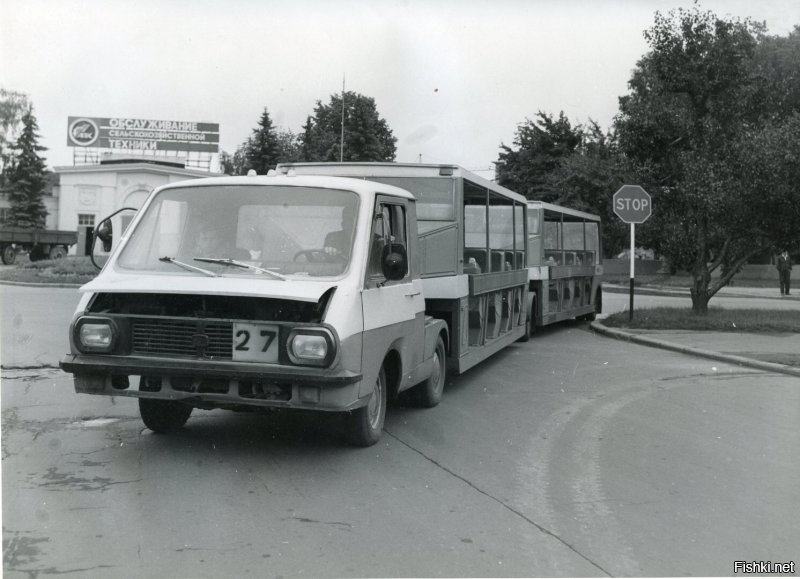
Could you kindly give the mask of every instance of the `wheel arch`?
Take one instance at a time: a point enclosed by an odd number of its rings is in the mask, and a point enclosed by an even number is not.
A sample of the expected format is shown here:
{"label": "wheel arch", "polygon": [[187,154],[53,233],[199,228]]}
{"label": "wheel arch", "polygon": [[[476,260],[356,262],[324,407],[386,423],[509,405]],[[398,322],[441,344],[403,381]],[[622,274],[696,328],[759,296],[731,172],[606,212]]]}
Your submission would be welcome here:
{"label": "wheel arch", "polygon": [[384,357],[381,366],[384,370],[386,378],[388,399],[391,400],[397,396],[402,379],[403,371],[401,354],[397,348],[393,345],[389,350]]}

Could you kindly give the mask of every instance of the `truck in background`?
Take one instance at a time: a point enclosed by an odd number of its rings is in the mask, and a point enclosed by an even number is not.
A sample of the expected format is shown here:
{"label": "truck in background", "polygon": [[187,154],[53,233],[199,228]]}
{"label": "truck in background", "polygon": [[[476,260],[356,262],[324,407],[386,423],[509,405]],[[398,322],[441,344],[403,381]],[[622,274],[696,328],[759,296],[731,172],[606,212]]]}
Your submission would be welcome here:
{"label": "truck in background", "polygon": [[1,226],[0,231],[0,257],[5,265],[10,265],[15,263],[18,251],[27,251],[31,261],[37,261],[45,259],[59,259],[66,256],[70,247],[78,242],[78,234],[74,231],[33,229],[10,226]]}

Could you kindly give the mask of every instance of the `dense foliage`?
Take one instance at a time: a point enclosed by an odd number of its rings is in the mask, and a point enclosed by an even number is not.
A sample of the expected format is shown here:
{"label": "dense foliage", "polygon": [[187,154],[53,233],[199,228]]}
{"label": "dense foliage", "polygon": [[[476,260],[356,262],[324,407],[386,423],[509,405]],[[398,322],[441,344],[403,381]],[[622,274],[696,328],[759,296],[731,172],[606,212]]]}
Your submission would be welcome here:
{"label": "dense foliage", "polygon": [[249,138],[239,146],[233,156],[223,151],[220,155],[220,164],[223,172],[232,175],[245,175],[250,169],[255,170],[257,174],[266,175],[270,169],[274,169],[278,163],[295,161],[299,160],[299,149],[298,138],[293,132],[276,128],[273,124],[267,108],[265,108],[257,124]]}
{"label": "dense foliage", "polygon": [[513,149],[502,144],[498,165],[498,181],[534,199],[552,201],[600,214],[605,220],[604,245],[607,256],[622,247],[626,228],[611,212],[610,198],[623,182],[640,184],[653,196],[654,213],[649,221],[637,229],[637,238],[664,256],[672,268],[689,270],[694,281],[691,289],[694,312],[705,314],[710,299],[755,255],[785,247],[795,251],[800,234],[800,197],[792,190],[800,174],[800,28],[786,37],[768,36],[762,25],[746,20],[722,18],[696,7],[656,14],[654,23],[644,34],[650,49],[636,65],[629,83],[630,92],[620,98],[620,108],[611,132],[604,134],[596,124],[572,126],[562,113],[557,120],[540,111],[536,124],[528,120],[519,126]]}
{"label": "dense foliage", "polygon": [[[784,42],[766,36],[762,26],[746,20],[723,19],[697,8],[656,15],[655,24],[644,34],[652,50],[637,65],[630,83],[631,93],[620,99],[620,113],[616,121],[620,150],[638,165],[650,168],[649,180],[643,184],[653,197],[654,217],[643,230],[651,245],[675,267],[688,270],[693,276],[692,295],[694,312],[706,313],[709,299],[730,281],[741,266],[757,254],[789,243],[799,235],[800,197],[793,194],[785,179],[797,172],[794,156],[800,145],[796,114],[790,103],[798,100],[796,76],[800,71],[800,61],[786,58]],[[712,273],[720,267],[721,276],[712,280]]]}
{"label": "dense foliage", "polygon": [[[344,92],[344,112],[342,108],[342,94],[332,95],[328,104],[317,101],[313,115],[308,116],[301,132],[297,134],[290,130],[275,128],[266,107],[249,138],[237,148],[233,155],[223,151],[220,155],[220,165],[223,172],[233,175],[244,175],[252,168],[259,174],[265,174],[279,163],[301,161],[325,162],[342,160],[347,161],[391,161],[395,158],[396,140],[386,121],[379,116],[374,99],[354,92]],[[344,125],[344,149],[341,155],[342,131]]]}
{"label": "dense foliage", "polygon": [[[332,95],[328,104],[317,101],[313,115],[308,117],[301,135],[301,158],[305,161],[393,161],[396,153],[396,140],[386,121],[380,117],[374,99],[351,91],[344,92],[344,111],[343,113],[342,94]],[[344,146],[342,151],[342,122],[344,126]]]}

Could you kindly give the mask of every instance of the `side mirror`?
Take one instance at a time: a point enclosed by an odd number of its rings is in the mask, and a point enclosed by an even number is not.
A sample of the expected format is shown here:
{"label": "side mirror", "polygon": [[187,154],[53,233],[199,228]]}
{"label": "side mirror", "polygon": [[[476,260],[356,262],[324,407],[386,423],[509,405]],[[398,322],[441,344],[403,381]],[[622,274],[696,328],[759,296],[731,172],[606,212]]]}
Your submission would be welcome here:
{"label": "side mirror", "polygon": [[404,278],[408,270],[408,261],[406,249],[404,244],[392,243],[386,245],[383,250],[382,265],[383,274],[387,280],[400,280]]}
{"label": "side mirror", "polygon": [[97,238],[101,240],[103,245],[103,250],[107,252],[111,251],[113,238],[113,230],[111,218],[124,211],[138,211],[138,209],[130,207],[124,207],[109,215],[98,224],[93,233],[90,254],[90,259],[93,265],[98,269],[102,269],[100,265],[95,261],[94,250]]}
{"label": "side mirror", "polygon": [[113,238],[113,227],[110,219],[106,219],[99,224],[95,231],[96,237],[102,240],[103,250],[107,252],[111,251]]}

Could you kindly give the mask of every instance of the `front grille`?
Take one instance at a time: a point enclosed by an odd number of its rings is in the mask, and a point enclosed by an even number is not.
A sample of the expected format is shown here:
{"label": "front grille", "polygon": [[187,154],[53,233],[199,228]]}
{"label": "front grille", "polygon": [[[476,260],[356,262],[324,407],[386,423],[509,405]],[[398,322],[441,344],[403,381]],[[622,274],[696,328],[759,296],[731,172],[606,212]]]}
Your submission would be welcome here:
{"label": "front grille", "polygon": [[[133,318],[131,322],[131,336],[132,352],[142,354],[173,355],[195,357],[201,355],[208,357],[228,360],[232,358],[232,322],[208,322],[188,320]],[[203,343],[204,339],[195,336],[208,336],[207,346],[203,349],[198,347],[198,343]]]}

